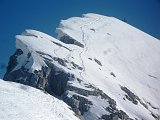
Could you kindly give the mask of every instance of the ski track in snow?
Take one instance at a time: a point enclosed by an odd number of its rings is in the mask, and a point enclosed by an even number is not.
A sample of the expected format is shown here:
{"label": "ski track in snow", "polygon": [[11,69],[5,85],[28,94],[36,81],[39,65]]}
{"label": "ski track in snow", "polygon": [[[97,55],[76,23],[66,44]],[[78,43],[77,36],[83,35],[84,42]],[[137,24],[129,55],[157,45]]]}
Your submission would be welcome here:
{"label": "ski track in snow", "polygon": [[[87,40],[86,39],[88,38],[84,31],[84,30],[86,27],[91,28],[88,26],[90,26],[95,23],[98,22],[104,18],[102,17],[101,17],[97,19],[84,25],[82,28],[82,26],[80,27],[82,34],[82,40],[84,44],[84,49],[80,52],[79,56],[81,60],[81,63],[83,67],[83,72],[86,76],[85,69],[84,61],[82,57],[83,52],[85,54],[88,50]],[[81,76],[83,80],[84,78],[82,74],[82,72],[80,72],[80,76]]]}

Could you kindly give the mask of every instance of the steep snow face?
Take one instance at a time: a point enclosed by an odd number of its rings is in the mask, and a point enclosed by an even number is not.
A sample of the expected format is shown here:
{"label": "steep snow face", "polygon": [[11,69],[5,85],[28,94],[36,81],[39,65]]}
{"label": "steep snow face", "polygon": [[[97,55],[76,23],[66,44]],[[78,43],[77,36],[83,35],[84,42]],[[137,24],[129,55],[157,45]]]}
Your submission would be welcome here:
{"label": "steep snow face", "polygon": [[21,35],[16,36],[16,46],[17,50],[10,60],[4,79],[30,85],[48,92],[51,94],[60,96],[67,104],[71,106],[76,114],[87,120],[98,119],[146,119],[144,120],[160,119],[160,95],[159,97],[160,89],[160,66],[159,62],[160,56],[160,42],[151,36],[133,27],[115,18],[89,13],[91,14],[86,14],[81,17],[74,17],[62,21],[56,31],[58,35],[57,39],[43,33],[33,30],[27,30]]}
{"label": "steep snow face", "polygon": [[[144,115],[144,113],[149,113],[144,108],[137,105],[130,104],[127,100],[123,100],[125,94],[124,91],[121,91],[119,86],[124,86],[131,90],[134,93],[139,96],[144,103],[148,104],[149,108],[149,111],[154,111],[158,114],[160,114],[159,107],[160,109],[160,95],[159,97],[160,89],[160,65],[159,61],[160,57],[160,42],[156,39],[141,31],[117,19],[112,17],[108,17],[95,14],[86,14],[81,17],[74,17],[67,20],[61,21],[59,29],[57,27],[58,39],[62,39],[64,35],[74,39],[84,45],[85,45],[84,51],[82,53],[82,58],[84,70],[83,78],[87,81],[97,86],[117,101],[119,107],[128,113],[132,116],[140,117]],[[147,115],[146,115],[145,119],[153,119]],[[133,115],[137,112],[140,116]],[[159,109],[153,109],[152,105]],[[77,52],[72,52],[73,56]],[[86,59],[91,58],[90,61]],[[99,64],[94,64],[97,62]],[[149,104],[153,104],[150,106]]]}
{"label": "steep snow face", "polygon": [[16,83],[0,80],[0,97],[1,95],[0,102],[0,119],[3,120],[79,120],[64,102],[52,96],[34,88],[24,85]]}

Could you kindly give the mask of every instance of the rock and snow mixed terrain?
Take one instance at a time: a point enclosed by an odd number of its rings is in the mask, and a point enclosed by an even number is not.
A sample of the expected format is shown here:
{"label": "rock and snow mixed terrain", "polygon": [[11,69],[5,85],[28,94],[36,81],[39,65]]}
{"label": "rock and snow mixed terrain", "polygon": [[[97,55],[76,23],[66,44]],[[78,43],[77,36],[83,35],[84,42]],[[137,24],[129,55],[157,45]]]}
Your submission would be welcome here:
{"label": "rock and snow mixed terrain", "polygon": [[68,106],[62,101],[37,89],[24,85],[16,83],[3,81],[4,80],[0,80],[0,97],[1,95],[0,102],[0,120],[73,120],[78,120],[78,119],[70,109],[70,107]]}
{"label": "rock and snow mixed terrain", "polygon": [[135,119],[142,120],[140,119],[151,120],[160,119],[160,65],[159,61],[160,57],[160,42],[155,38],[121,21],[115,18],[94,14],[86,14],[81,17],[74,17],[62,21],[56,31],[58,35],[57,39],[39,31],[31,30],[27,30],[20,35],[16,35],[16,51],[13,56],[11,56],[4,79],[5,80],[12,81],[32,86],[45,91],[54,96],[60,98],[70,106],[80,119],[93,120],[103,119],[101,120]]}

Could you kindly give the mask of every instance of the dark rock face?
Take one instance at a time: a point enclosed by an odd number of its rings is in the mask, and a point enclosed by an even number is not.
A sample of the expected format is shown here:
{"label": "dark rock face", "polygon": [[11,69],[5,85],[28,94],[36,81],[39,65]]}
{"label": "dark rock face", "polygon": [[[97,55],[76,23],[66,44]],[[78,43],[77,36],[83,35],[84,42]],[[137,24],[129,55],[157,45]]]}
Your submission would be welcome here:
{"label": "dark rock face", "polygon": [[76,64],[72,61],[71,64],[73,65],[74,69],[77,68],[75,69],[83,70],[83,68]]}
{"label": "dark rock face", "polygon": [[69,73],[64,72],[63,70],[59,71],[57,71],[57,67],[52,64],[50,64],[50,63],[46,61],[47,64],[51,69],[48,75],[47,74],[48,85],[46,91],[53,95],[61,96],[66,90],[67,82],[71,79],[69,78],[73,78],[74,80],[74,75],[73,75]]}
{"label": "dark rock face", "polygon": [[94,59],[97,64],[101,66],[102,66],[102,64],[99,60],[95,59]]}
{"label": "dark rock face", "polygon": [[[101,115],[101,119],[108,120],[116,120],[121,119],[125,120],[129,119],[128,115],[124,112],[116,108],[116,102],[102,91],[91,84],[89,83],[85,83],[82,88],[79,88],[71,84],[77,81],[80,85],[84,82],[82,79],[78,78],[73,74],[66,72],[62,69],[64,68],[57,67],[57,65],[52,61],[56,61],[60,66],[67,67],[68,61],[57,57],[53,57],[42,52],[38,51],[37,52],[44,60],[46,64],[46,66],[42,66],[40,70],[34,70],[33,74],[29,69],[25,68],[26,63],[20,68],[16,70],[12,71],[16,66],[18,64],[17,62],[17,58],[18,56],[23,54],[22,50],[18,49],[13,56],[11,56],[7,71],[4,77],[4,80],[12,81],[16,82],[35,87],[44,91],[45,91],[54,96],[58,96],[59,97],[70,106],[77,115],[82,117],[83,116],[85,112],[89,112],[91,107],[95,105],[94,99],[96,99],[96,101],[103,101],[104,105],[108,105],[107,107],[103,107],[104,111],[106,111],[106,114]],[[74,70],[75,69],[82,70],[82,67],[81,67],[72,61],[71,64],[72,65]],[[32,53],[28,53],[26,57],[27,61],[32,57]],[[89,99],[90,96],[93,99]],[[95,114],[97,113],[93,113],[91,114]]]}
{"label": "dark rock face", "polygon": [[69,106],[71,106],[74,112],[79,115],[83,115],[85,111],[86,113],[90,108],[91,105],[93,105],[93,103],[87,99],[81,96],[75,95],[71,96],[73,97],[69,97],[65,95],[64,94],[63,99]]}
{"label": "dark rock face", "polygon": [[[92,91],[87,90],[75,87],[76,86],[67,86],[67,90],[71,91],[77,94],[70,97],[64,96],[67,98],[64,98],[68,104],[69,105],[70,105],[77,114],[82,115],[86,112],[89,111],[90,107],[94,104],[94,101],[89,101],[86,97],[91,96],[95,96],[99,101],[103,99],[107,105],[108,102],[109,106],[105,108],[106,112],[107,112],[111,113],[109,114],[102,115],[100,119],[109,120],[120,120],[118,119],[127,120],[131,120],[127,114],[121,110],[118,110],[116,107],[116,101],[111,98],[102,91],[90,84],[89,84],[85,87],[93,89],[92,90]],[[79,94],[80,96],[76,95]],[[82,97],[83,95],[84,97]]]}
{"label": "dark rock face", "polygon": [[[139,103],[145,107],[147,110],[148,108],[147,104],[146,104],[136,95],[127,88],[122,86],[121,85],[121,89],[126,93],[125,97],[134,104],[137,105],[139,100]],[[124,99],[125,99],[125,98],[124,97]]]}
{"label": "dark rock face", "polygon": [[156,119],[154,120],[160,120],[160,116],[158,115],[156,115],[153,113],[150,114]]}
{"label": "dark rock face", "polygon": [[59,43],[52,41],[52,42],[60,47],[62,47],[70,51],[72,51],[70,49],[66,47]]}
{"label": "dark rock face", "polygon": [[[61,95],[64,91],[66,83],[67,80],[68,82],[70,75],[62,71],[56,72],[56,66],[55,66],[52,64],[48,64],[49,63],[47,59],[46,61],[47,65],[50,67],[44,66],[43,65],[40,71],[35,70],[34,73],[30,73],[28,69],[26,69],[23,65],[20,69],[13,71],[12,71],[14,67],[18,64],[17,61],[17,56],[18,56],[24,53],[19,49],[18,49],[13,56],[11,56],[9,64],[7,68],[7,71],[4,77],[4,80],[12,81],[35,87],[42,90],[46,90],[48,92],[52,94]],[[64,66],[65,66],[65,62],[61,59],[57,58],[52,59],[59,62],[58,63]],[[29,52],[27,57],[29,58],[31,55]]]}
{"label": "dark rock face", "polygon": [[121,89],[128,95],[125,95],[126,98],[133,103],[137,105],[138,103],[138,98],[139,100],[138,96],[137,96],[127,88],[122,86],[121,85]]}
{"label": "dark rock face", "polygon": [[80,47],[84,48],[84,45],[81,43],[70,37],[66,35],[64,37],[63,35],[60,39],[61,41],[67,44],[74,44]]}
{"label": "dark rock face", "polygon": [[35,71],[35,73],[34,74],[29,72],[28,71],[28,70],[23,67],[21,67],[21,68],[10,73],[6,73],[4,77],[4,80],[17,82],[20,83],[34,87],[44,90],[47,85],[48,81],[47,80],[43,80],[47,78],[43,77],[46,75],[42,74],[45,72],[43,71]]}
{"label": "dark rock face", "polygon": [[120,120],[118,119],[125,120],[134,120],[130,118],[129,117],[125,112],[124,112],[120,110],[120,111],[115,112],[109,115],[103,115],[101,118],[101,119],[106,120]]}
{"label": "dark rock face", "polygon": [[21,49],[17,49],[15,53],[14,52],[14,56],[13,54],[10,58],[9,64],[8,62],[7,72],[11,72],[18,63],[17,62],[17,56],[21,55],[22,53],[23,55],[23,51]]}
{"label": "dark rock face", "polygon": [[109,115],[107,114],[102,115],[100,119],[105,120],[120,120],[118,119],[125,120],[133,120],[130,118],[129,117],[124,111],[120,110],[119,111],[116,107],[116,102],[112,99],[110,98],[108,102],[109,102],[109,106],[107,108],[106,106],[106,111],[110,113]]}
{"label": "dark rock face", "polygon": [[116,75],[112,72],[109,74],[112,75],[114,77],[116,77]]}

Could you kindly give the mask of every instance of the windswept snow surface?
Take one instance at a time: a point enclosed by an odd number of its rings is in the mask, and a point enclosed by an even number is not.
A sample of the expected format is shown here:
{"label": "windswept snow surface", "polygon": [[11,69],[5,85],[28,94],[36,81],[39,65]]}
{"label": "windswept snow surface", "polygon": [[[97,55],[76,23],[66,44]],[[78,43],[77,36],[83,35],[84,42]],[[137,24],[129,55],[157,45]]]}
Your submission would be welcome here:
{"label": "windswept snow surface", "polygon": [[[71,37],[85,45],[85,50],[82,54],[83,66],[85,66],[85,71],[82,77],[87,81],[97,86],[117,102],[119,109],[123,110],[132,118],[144,119],[149,120],[154,119],[151,115],[151,111],[156,114],[160,115],[160,59],[160,41],[157,39],[129,25],[115,18],[90,13],[88,14],[84,14],[83,17],[76,17],[70,18],[66,20],[61,21],[59,28],[57,28],[58,38],[59,40],[62,36],[67,35]],[[148,105],[148,110],[141,105],[134,105],[129,101],[123,99],[125,94],[120,88],[120,86],[125,86],[139,97],[142,101]],[[95,58],[101,62],[101,65],[96,64]],[[75,50],[72,54],[73,56],[77,54]],[[88,60],[88,58],[92,58],[92,60]],[[115,76],[111,75],[113,72]]]}
{"label": "windswept snow surface", "polygon": [[78,120],[78,119],[66,104],[62,101],[41,91],[31,87],[24,85],[16,83],[0,80],[0,120]]}
{"label": "windswept snow surface", "polygon": [[[44,58],[52,59],[54,56],[68,61],[66,66],[61,66],[58,62],[54,61],[52,62],[60,69],[62,69],[68,73],[74,74],[77,78],[81,78],[86,83],[91,83],[116,101],[118,109],[122,110],[128,114],[130,118],[133,118],[149,120],[155,119],[153,115],[160,116],[160,45],[160,41],[153,37],[113,17],[108,17],[91,13],[83,15],[83,17],[75,17],[61,21],[59,28],[57,28],[58,40],[52,37],[43,33],[33,30],[27,30],[21,35],[16,36],[16,49],[22,49],[23,53],[22,55],[18,56],[18,65],[12,70],[15,71],[23,66],[32,72],[35,70],[40,70],[42,66],[47,66],[44,61]],[[24,102],[28,108],[25,108],[23,114],[28,113],[28,117],[35,113],[37,118],[51,116],[47,119],[55,118],[54,117],[62,119],[61,115],[57,116],[55,112],[59,113],[62,110],[54,111],[51,106],[54,108],[54,102],[57,102],[56,107],[60,109],[63,102],[60,102],[56,99],[50,100],[51,97],[40,92],[34,89],[24,90],[20,88],[15,88],[14,84],[1,82],[4,84],[5,91],[0,93],[4,96],[4,99],[10,99],[10,97],[5,97],[6,96],[15,96],[17,92],[12,93],[8,92],[9,86],[20,93],[19,97],[14,98],[20,105]],[[126,87],[139,98],[138,104],[134,104],[126,98],[127,93],[122,90],[120,86]],[[91,113],[96,113],[97,119],[102,116],[103,111],[96,111],[96,106],[92,106],[90,110]],[[70,40],[74,40],[76,44],[73,44],[73,41],[69,43],[60,42],[64,36],[69,36]],[[83,84],[79,84],[76,80],[70,83],[80,88],[86,89]],[[71,64],[72,61],[84,69],[81,70],[77,69],[73,69],[73,64]],[[18,112],[17,116],[22,117],[20,111],[21,106],[15,107]],[[1,105],[4,111],[5,112],[0,112],[5,115],[7,109],[3,108],[8,104],[4,101],[5,105]],[[32,54],[27,63],[24,56],[28,56],[28,52]],[[95,102],[97,106],[104,106],[102,103]],[[48,115],[37,114],[41,111]],[[10,110],[14,110],[11,102],[10,106]],[[13,112],[8,112],[8,116],[12,116]],[[44,106],[49,106],[42,109],[37,108]],[[147,105],[146,109],[141,103],[143,103]],[[89,96],[88,99],[94,100],[95,99]],[[83,117],[88,116],[86,112]],[[32,108],[35,112],[30,112]],[[25,101],[20,101],[21,99],[24,100],[25,97]],[[29,102],[33,102],[34,106]],[[21,88],[26,88],[26,85]],[[49,100],[51,102],[44,102]],[[32,97],[28,97],[29,94]],[[41,99],[37,99],[38,96]],[[37,92],[41,95],[35,93]],[[3,85],[1,85],[2,89]]]}

